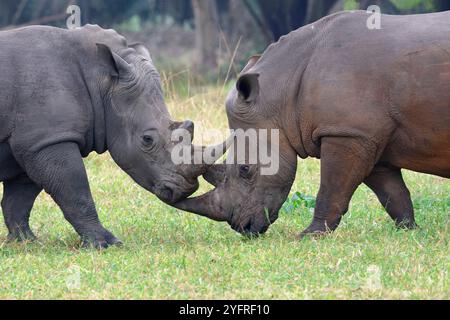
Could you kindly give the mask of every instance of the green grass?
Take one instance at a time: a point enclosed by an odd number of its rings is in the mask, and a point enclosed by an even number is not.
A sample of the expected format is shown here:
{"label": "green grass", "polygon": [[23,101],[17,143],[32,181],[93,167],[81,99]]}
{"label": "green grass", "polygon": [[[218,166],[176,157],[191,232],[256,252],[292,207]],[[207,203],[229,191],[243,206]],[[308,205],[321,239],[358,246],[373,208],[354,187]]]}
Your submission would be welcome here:
{"label": "green grass", "polygon": [[[112,248],[102,252],[78,249],[79,239],[50,198],[44,194],[39,197],[32,215],[31,226],[39,238],[38,244],[5,244],[6,227],[0,226],[0,298],[101,299],[182,299],[186,298],[255,299],[367,299],[449,299],[449,231],[450,185],[448,180],[407,172],[406,179],[414,198],[417,220],[422,229],[412,232],[398,231],[370,191],[364,187],[360,188],[353,199],[350,211],[336,233],[324,239],[297,241],[296,236],[310,223],[312,215],[309,209],[300,208],[291,213],[283,215],[264,237],[254,240],[248,240],[235,233],[226,225],[213,222],[170,208],[136,185],[106,156],[95,155],[86,160],[91,185],[101,219],[106,227],[125,242],[124,248]],[[184,99],[171,98],[169,106],[176,119],[190,118],[196,121],[199,134],[207,128],[226,127],[226,120],[223,107],[224,93],[221,89],[211,89],[192,98]],[[315,196],[319,185],[319,168],[317,160],[300,161],[297,179],[292,191]],[[70,285],[79,273],[79,285]]]}
{"label": "green grass", "polygon": [[[410,10],[422,7],[428,11],[432,12],[436,10],[436,1],[432,0],[391,0],[391,2],[399,11]],[[360,8],[360,1],[356,0],[344,0],[344,10],[348,10],[367,9],[365,8]]]}

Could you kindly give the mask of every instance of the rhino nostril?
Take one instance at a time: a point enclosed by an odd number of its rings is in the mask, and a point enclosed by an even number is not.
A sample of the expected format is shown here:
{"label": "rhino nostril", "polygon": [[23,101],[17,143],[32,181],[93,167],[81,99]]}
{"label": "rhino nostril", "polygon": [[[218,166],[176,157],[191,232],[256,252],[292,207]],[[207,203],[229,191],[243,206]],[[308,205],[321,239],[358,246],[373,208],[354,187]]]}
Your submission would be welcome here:
{"label": "rhino nostril", "polygon": [[241,233],[246,236],[252,238],[256,238],[260,236],[265,234],[268,230],[269,229],[269,225],[259,226],[254,224],[253,221],[250,221],[250,222],[246,224]]}
{"label": "rhino nostril", "polygon": [[263,235],[269,230],[269,226],[265,226],[260,230],[259,234],[261,235]]}
{"label": "rhino nostril", "polygon": [[243,229],[244,233],[251,233],[252,226],[252,222],[250,220],[245,226]]}
{"label": "rhino nostril", "polygon": [[171,202],[173,199],[173,192],[170,188],[164,187],[166,188],[162,188],[159,193],[159,198],[164,201],[169,202]]}

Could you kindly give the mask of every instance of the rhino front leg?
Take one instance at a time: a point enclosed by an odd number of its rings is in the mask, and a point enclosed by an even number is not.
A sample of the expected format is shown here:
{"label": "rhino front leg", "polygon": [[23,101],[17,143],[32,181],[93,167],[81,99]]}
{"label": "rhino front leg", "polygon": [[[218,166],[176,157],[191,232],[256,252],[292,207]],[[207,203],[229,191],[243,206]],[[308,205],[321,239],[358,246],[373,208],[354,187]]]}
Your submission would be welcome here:
{"label": "rhino front leg", "polygon": [[99,220],[90,189],[87,176],[80,152],[77,144],[73,143],[63,143],[48,147],[24,159],[26,170],[29,176],[37,183],[43,187],[46,192],[52,196],[52,197],[62,210],[66,219],[70,222],[81,238],[84,247],[93,246],[99,249],[106,248],[110,245],[121,244],[121,242],[111,233],[103,227]]}
{"label": "rhino front leg", "polygon": [[2,203],[2,208],[6,225],[9,231],[8,242],[19,241],[34,241],[36,238],[29,225],[29,217],[36,198],[43,189],[38,186],[26,176],[22,176],[4,182],[4,193]]}
{"label": "rhino front leg", "polygon": [[347,212],[351,198],[358,187],[372,170],[374,166],[375,158],[373,148],[364,145],[359,139],[349,138],[323,138],[321,146],[321,184],[319,193],[317,199],[313,222],[300,236],[300,239],[308,235],[323,235],[333,231],[339,226],[343,215]]}
{"label": "rhino front leg", "polygon": [[369,177],[365,180],[365,184],[374,191],[383,206],[395,222],[398,228],[415,229],[417,225],[415,221],[413,206],[410,193],[403,179],[401,169],[384,166],[377,166],[373,171]]}

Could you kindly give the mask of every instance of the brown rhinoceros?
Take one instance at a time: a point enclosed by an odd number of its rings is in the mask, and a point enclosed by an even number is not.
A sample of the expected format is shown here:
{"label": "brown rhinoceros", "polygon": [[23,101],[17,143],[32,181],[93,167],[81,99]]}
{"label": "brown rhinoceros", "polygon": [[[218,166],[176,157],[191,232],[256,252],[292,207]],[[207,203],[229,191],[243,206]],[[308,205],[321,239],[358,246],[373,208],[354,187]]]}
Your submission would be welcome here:
{"label": "brown rhinoceros", "polygon": [[405,169],[450,178],[450,12],[408,16],[381,16],[381,30],[371,30],[367,27],[368,13],[359,11],[338,13],[295,31],[269,47],[262,56],[252,58],[240,76],[236,89],[232,90],[226,102],[230,128],[235,129],[279,129],[280,167],[278,174],[271,176],[261,176],[261,164],[216,165],[205,177],[217,189],[201,197],[180,202],[177,207],[221,221],[228,221],[237,232],[254,235],[264,233],[277,218],[279,210],[287,197],[295,177],[298,156],[302,158],[312,157],[321,159],[321,183],[313,222],[301,235],[324,234],[337,228],[356,189],[364,183],[371,188],[399,227],[412,228],[416,226],[410,193],[402,177],[401,169]]}

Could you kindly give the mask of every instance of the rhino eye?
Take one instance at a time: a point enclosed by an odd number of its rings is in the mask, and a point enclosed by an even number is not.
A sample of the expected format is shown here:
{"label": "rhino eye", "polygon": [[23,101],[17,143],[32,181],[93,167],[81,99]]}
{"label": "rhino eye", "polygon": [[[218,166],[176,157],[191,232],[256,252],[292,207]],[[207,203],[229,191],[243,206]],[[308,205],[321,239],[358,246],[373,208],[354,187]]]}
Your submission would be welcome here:
{"label": "rhino eye", "polygon": [[239,170],[241,177],[245,178],[249,178],[248,177],[250,173],[250,167],[247,165],[244,165],[240,166]]}
{"label": "rhino eye", "polygon": [[149,146],[153,145],[154,141],[153,137],[149,135],[144,135],[143,138],[142,138],[145,145]]}

